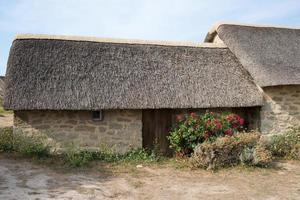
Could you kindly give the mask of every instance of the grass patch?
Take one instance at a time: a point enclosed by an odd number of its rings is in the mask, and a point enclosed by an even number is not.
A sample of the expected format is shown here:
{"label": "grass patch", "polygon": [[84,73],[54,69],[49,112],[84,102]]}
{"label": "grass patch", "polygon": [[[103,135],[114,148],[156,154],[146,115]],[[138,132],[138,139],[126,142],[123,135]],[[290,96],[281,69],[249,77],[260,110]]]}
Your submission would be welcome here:
{"label": "grass patch", "polygon": [[3,105],[2,107],[3,103],[3,101],[4,100],[0,99],[0,116],[3,115],[1,116],[5,115],[14,113],[10,110],[4,110]]}
{"label": "grass patch", "polygon": [[47,141],[46,137],[41,135],[29,136],[21,133],[15,134],[13,134],[13,129],[10,127],[6,127],[4,128],[0,128],[0,152],[16,152],[22,154],[20,155],[29,156],[45,157],[50,156],[50,145],[48,145],[46,141]]}
{"label": "grass patch", "polygon": [[0,128],[0,152],[13,152],[27,157],[46,158],[63,160],[65,164],[74,167],[82,167],[87,165],[93,161],[101,161],[109,163],[132,163],[132,164],[141,162],[146,163],[155,162],[159,161],[162,157],[157,155],[153,152],[149,152],[142,148],[132,149],[124,154],[117,153],[113,149],[103,145],[97,150],[89,150],[77,147],[78,145],[73,144],[64,150],[60,153],[56,152],[46,135],[38,134],[29,135],[22,132],[18,133],[14,133],[11,127],[9,128]]}
{"label": "grass patch", "polygon": [[113,162],[118,163],[122,162],[124,163],[129,162],[135,164],[133,163],[144,162],[142,163],[151,162],[157,162],[161,158],[152,152],[149,152],[142,148],[132,149],[126,153],[124,154],[120,154],[111,149],[106,146],[101,146],[99,150],[95,151],[85,150],[83,150],[79,148],[74,145],[70,146],[72,147],[67,148],[67,149],[64,154],[64,155],[66,162],[70,164],[70,166],[75,167],[81,167],[87,165],[92,161],[96,161]]}
{"label": "grass patch", "polygon": [[0,106],[0,117],[6,115],[13,114],[13,112],[9,110],[4,110],[2,106]]}
{"label": "grass patch", "polygon": [[14,150],[14,148],[13,133],[12,128],[0,128],[0,152],[10,152]]}
{"label": "grass patch", "polygon": [[12,128],[0,128],[0,152],[11,152],[19,154],[23,156],[32,157],[61,165],[70,166],[74,168],[88,166],[92,163],[103,163],[117,169],[116,171],[122,171],[122,167],[126,171],[133,174],[137,172],[137,165],[159,167],[168,166],[177,169],[188,169],[202,167],[207,169],[226,168],[231,166],[240,164],[249,165],[268,166],[268,163],[271,162],[273,157],[278,158],[282,158],[299,159],[299,153],[300,137],[299,128],[291,131],[285,134],[272,136],[267,140],[261,140],[260,134],[256,133],[245,133],[230,137],[219,137],[216,141],[204,143],[197,147],[195,152],[191,158],[187,157],[177,158],[166,158],[155,153],[155,151],[147,151],[142,148],[132,149],[124,154],[118,153],[111,148],[102,145],[96,150],[83,149],[74,144],[60,153],[53,151],[48,138],[42,135],[28,135],[21,133],[13,133]]}
{"label": "grass patch", "polygon": [[40,158],[44,157],[48,157],[50,156],[50,152],[51,146],[47,144],[47,137],[42,135],[28,136],[21,133],[20,134],[16,134],[12,137],[14,137],[13,142],[13,150],[20,153],[25,156],[36,156]]}

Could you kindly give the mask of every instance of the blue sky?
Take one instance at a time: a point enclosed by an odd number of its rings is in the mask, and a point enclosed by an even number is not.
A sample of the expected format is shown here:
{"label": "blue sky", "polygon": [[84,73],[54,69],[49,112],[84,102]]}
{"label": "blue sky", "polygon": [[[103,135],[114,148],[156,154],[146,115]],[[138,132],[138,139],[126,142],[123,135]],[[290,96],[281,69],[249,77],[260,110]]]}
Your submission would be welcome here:
{"label": "blue sky", "polygon": [[19,33],[32,33],[74,35],[137,39],[184,41],[202,42],[208,30],[215,22],[222,21],[228,21],[248,23],[256,23],[300,27],[300,0],[216,0],[212,1],[206,0],[102,0],[0,0],[0,75],[5,75],[6,64],[10,46],[15,35]]}

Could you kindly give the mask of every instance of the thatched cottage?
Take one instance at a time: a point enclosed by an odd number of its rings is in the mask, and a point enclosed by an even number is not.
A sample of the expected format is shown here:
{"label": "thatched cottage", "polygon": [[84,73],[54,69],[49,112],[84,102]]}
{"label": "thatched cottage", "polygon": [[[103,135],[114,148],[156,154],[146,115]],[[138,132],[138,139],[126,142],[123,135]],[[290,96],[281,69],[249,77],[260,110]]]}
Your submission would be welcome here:
{"label": "thatched cottage", "polygon": [[45,134],[63,147],[73,142],[84,147],[97,147],[103,143],[113,147],[123,153],[130,148],[140,147],[153,148],[155,144],[164,152],[169,151],[166,136],[176,114],[192,111],[230,111],[242,115],[246,120],[249,129],[259,129],[265,133],[277,133],[286,131],[289,127],[300,125],[300,30],[294,29],[231,24],[218,24],[208,33],[204,44],[176,43],[148,41],[117,40],[93,38],[35,35],[19,35],[14,41],[11,48],[6,75],[6,91],[4,108],[14,110],[14,131],[26,134]]}
{"label": "thatched cottage", "polygon": [[300,29],[296,29],[277,27],[259,26],[255,26],[239,24],[230,24],[222,23],[213,27],[206,37],[205,42],[210,42],[218,44],[225,44],[238,59],[245,69],[251,74],[258,86],[262,88],[265,96],[265,101],[261,111],[261,123],[260,128],[263,133],[281,133],[286,131],[291,127],[300,126]]}
{"label": "thatched cottage", "polygon": [[73,142],[81,146],[96,147],[103,143],[114,147],[122,153],[130,148],[141,147],[152,148],[157,144],[163,152],[167,151],[168,147],[166,136],[176,113],[181,113],[193,110],[202,111],[209,109],[217,111],[230,111],[238,113],[244,116],[248,122],[249,128],[259,128],[259,110],[263,102],[263,96],[251,77],[228,47],[222,44],[194,44],[123,40],[37,35],[19,35],[13,42],[10,52],[6,76],[6,92],[4,104],[5,108],[14,110],[14,131],[29,134],[45,134],[63,146]]}

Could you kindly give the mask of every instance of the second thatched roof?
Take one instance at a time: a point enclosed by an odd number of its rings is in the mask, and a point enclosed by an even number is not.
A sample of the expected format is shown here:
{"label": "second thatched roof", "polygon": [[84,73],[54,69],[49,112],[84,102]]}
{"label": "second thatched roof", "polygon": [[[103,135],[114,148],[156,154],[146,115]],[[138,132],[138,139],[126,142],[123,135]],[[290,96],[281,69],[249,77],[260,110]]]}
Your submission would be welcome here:
{"label": "second thatched roof", "polygon": [[5,109],[22,110],[83,110],[116,109],[179,108],[241,107],[262,105],[262,96],[252,79],[227,47],[216,45],[201,45],[147,42],[140,42],[70,38],[53,36],[49,37],[25,36],[20,36],[13,42],[10,53],[6,78],[6,94],[4,103]]}
{"label": "second thatched roof", "polygon": [[296,29],[280,27],[260,26],[256,25],[238,24],[222,23],[214,26],[212,30],[206,36],[205,42],[218,42],[223,41],[236,56],[242,64],[250,73],[260,87],[282,85],[296,85],[300,84],[300,29]]}

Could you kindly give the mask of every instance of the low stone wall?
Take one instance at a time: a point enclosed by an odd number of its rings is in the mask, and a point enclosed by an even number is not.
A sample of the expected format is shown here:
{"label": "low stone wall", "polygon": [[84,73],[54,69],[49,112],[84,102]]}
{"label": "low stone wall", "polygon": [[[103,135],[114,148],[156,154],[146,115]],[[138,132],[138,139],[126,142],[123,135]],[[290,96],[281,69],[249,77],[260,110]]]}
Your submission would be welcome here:
{"label": "low stone wall", "polygon": [[300,126],[300,85],[289,86],[276,86],[263,88],[266,96],[266,102],[261,111],[261,129],[262,133],[269,133],[274,134],[283,133],[287,131],[291,127]]}
{"label": "low stone wall", "polygon": [[40,133],[45,134],[56,142],[60,147],[64,147],[72,143],[81,147],[98,147],[103,144],[116,149],[116,151],[123,153],[132,148],[142,147],[142,112],[138,110],[104,110],[103,113],[104,117],[103,121],[92,121],[92,111],[16,111],[14,115],[14,132],[21,131],[26,134],[36,134]]}

